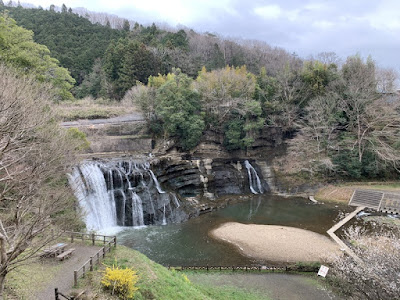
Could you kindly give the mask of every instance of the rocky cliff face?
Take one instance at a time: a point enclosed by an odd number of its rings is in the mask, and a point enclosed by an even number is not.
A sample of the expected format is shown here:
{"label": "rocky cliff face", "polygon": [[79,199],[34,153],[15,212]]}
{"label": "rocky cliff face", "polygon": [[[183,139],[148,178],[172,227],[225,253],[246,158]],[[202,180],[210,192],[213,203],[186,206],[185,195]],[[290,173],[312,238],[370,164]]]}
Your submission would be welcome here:
{"label": "rocky cliff face", "polygon": [[[232,194],[246,194],[251,193],[250,184],[249,173],[245,165],[245,159],[225,158],[199,158],[187,159],[168,156],[163,156],[158,163],[154,165],[159,181],[168,188],[177,192],[184,197],[193,197],[198,196],[213,200],[221,196]],[[250,162],[256,170],[261,182],[263,192],[271,189],[266,181],[262,178],[261,171],[255,162],[250,160]]]}

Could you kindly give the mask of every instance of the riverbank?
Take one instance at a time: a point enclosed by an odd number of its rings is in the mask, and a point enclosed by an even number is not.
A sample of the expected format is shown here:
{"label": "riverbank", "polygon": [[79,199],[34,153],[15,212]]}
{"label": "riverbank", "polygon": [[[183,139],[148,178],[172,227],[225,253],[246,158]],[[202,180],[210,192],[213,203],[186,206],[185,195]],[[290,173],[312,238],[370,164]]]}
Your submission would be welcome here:
{"label": "riverbank", "polygon": [[355,189],[370,189],[388,191],[400,193],[400,182],[381,183],[377,182],[363,183],[350,182],[345,184],[335,185],[328,185],[321,188],[315,193],[314,198],[318,201],[330,201],[344,203],[348,203]]}
{"label": "riverbank", "polygon": [[306,230],[285,226],[245,224],[233,222],[229,222],[211,231],[210,234],[213,238],[233,244],[245,255],[258,259],[273,261],[290,262],[305,261],[303,262],[322,261],[326,260],[333,255],[338,255],[341,253],[338,245],[325,236]]}

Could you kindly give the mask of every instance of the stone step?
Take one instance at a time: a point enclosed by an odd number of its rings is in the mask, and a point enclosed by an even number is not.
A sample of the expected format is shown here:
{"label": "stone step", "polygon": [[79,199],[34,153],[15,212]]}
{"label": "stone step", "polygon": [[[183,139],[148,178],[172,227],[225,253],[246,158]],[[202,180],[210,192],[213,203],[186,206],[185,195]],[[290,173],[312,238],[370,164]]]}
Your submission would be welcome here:
{"label": "stone step", "polygon": [[355,190],[355,191],[350,201],[349,205],[354,206],[363,206],[377,210],[379,209],[384,193],[380,191],[370,190]]}

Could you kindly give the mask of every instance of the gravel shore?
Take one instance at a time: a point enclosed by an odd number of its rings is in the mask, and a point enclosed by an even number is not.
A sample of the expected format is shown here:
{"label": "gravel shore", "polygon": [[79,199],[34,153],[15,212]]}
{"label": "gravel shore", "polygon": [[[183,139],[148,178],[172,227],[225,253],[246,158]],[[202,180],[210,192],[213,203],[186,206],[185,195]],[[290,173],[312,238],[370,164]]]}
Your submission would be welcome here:
{"label": "gravel shore", "polygon": [[338,245],[327,237],[310,231],[291,227],[272,225],[265,225],[245,224],[233,222],[229,222],[224,224],[218,228],[211,231],[210,235],[214,238],[228,242],[238,247],[244,255],[259,259],[285,262],[312,261],[328,261],[330,256],[340,254],[340,250]]}

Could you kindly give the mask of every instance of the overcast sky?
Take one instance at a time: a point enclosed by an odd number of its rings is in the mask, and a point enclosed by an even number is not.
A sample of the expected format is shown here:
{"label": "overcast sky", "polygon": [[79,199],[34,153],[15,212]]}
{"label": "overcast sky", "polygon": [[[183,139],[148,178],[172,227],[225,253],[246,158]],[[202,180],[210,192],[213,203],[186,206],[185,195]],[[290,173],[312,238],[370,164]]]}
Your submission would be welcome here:
{"label": "overcast sky", "polygon": [[295,52],[305,59],[310,55],[326,51],[336,52],[339,56],[344,57],[358,53],[365,57],[369,55],[382,67],[391,67],[400,72],[400,0],[394,0],[215,0],[95,0],[30,0],[24,2],[40,5],[45,8],[52,4],[60,6],[64,3],[69,7],[84,7],[92,11],[105,12],[136,21],[143,24],[166,22],[172,26],[183,25],[200,32],[208,31],[227,37],[235,37],[247,39],[256,39],[265,41],[271,45],[282,47],[291,52]]}

